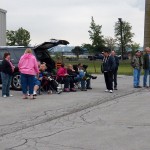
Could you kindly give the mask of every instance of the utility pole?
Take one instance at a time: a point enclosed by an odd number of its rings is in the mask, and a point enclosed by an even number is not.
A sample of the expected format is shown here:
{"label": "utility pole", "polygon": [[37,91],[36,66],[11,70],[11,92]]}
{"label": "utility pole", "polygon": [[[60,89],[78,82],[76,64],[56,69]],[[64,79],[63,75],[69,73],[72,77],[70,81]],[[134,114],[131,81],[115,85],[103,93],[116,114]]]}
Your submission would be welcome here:
{"label": "utility pole", "polygon": [[145,0],[145,20],[144,35],[144,48],[149,47],[150,47],[150,0]]}
{"label": "utility pole", "polygon": [[123,47],[124,49],[123,42],[123,38],[122,29],[123,21],[122,23],[122,18],[118,18],[120,25],[120,31],[121,43],[121,58],[123,61],[123,49],[124,51]]}

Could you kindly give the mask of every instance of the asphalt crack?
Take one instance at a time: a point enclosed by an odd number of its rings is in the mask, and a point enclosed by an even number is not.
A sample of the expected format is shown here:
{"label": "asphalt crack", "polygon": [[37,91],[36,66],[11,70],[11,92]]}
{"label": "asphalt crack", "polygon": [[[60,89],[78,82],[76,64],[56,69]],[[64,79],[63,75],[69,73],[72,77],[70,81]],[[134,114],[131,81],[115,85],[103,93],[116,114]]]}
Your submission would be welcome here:
{"label": "asphalt crack", "polygon": [[[138,90],[135,90],[129,91],[120,95],[113,95],[109,97],[106,97],[101,99],[97,99],[95,102],[86,104],[82,106],[78,106],[78,108],[73,107],[69,107],[66,109],[61,108],[57,110],[54,111],[54,112],[51,110],[44,111],[42,115],[41,116],[39,115],[29,120],[18,122],[10,124],[7,124],[7,126],[17,125],[14,127],[7,128],[5,129],[1,129],[0,137],[11,134],[12,133],[32,127],[38,125],[55,120],[56,120],[63,117],[77,113],[81,111],[86,110],[93,107],[97,106],[110,101],[116,100],[116,99],[125,97],[129,95],[137,93],[143,90],[141,89]],[[86,121],[81,115],[82,120],[86,122]],[[53,112],[50,114],[48,114],[48,112]],[[40,120],[36,120],[40,118],[43,118]]]}

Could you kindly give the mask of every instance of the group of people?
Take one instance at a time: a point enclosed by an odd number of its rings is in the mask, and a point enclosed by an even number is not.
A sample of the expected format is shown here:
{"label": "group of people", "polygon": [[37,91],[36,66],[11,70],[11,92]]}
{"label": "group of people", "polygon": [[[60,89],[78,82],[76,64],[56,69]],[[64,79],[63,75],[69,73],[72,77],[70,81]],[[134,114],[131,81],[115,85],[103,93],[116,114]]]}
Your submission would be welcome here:
{"label": "group of people", "polygon": [[[21,76],[21,84],[23,96],[23,99],[35,99],[35,96],[41,85],[46,85],[47,90],[49,93],[50,87],[57,91],[58,83],[64,84],[64,92],[76,92],[75,86],[80,86],[81,91],[87,91],[87,89],[92,89],[91,84],[91,79],[95,79],[98,77],[90,75],[86,70],[88,66],[80,64],[72,66],[70,63],[67,67],[64,63],[59,63],[56,68],[57,68],[56,75],[51,75],[51,73],[46,71],[47,68],[46,63],[42,63],[37,61],[30,48],[27,48],[24,53],[21,57],[19,61],[18,66]],[[113,93],[113,90],[117,90],[117,75],[119,63],[119,60],[114,50],[111,52],[109,48],[105,48],[103,52],[103,60],[101,66],[101,70],[104,75],[105,82],[106,84],[106,88],[105,92]],[[147,78],[150,73],[150,48],[146,46],[143,58],[141,51],[137,50],[131,60],[131,65],[133,68],[133,88],[141,88],[140,83],[141,68],[144,68],[143,87],[150,88],[150,78],[149,80],[149,84],[147,84]],[[4,55],[4,58],[2,62],[2,69],[1,73],[2,85],[2,96],[3,98],[14,96],[10,92],[10,86],[12,78],[13,73],[15,69],[15,67],[10,60],[10,53],[6,52]]]}
{"label": "group of people", "polygon": [[140,86],[140,79],[142,67],[144,71],[143,81],[143,87],[147,87],[146,88],[150,87],[150,79],[149,77],[149,82],[147,85],[147,77],[150,76],[150,48],[148,47],[146,47],[145,50],[143,57],[142,56],[142,52],[138,50],[136,51],[134,56],[133,57],[131,61],[131,65],[133,68],[133,87],[136,88],[141,88],[142,86]]}
{"label": "group of people", "polygon": [[[66,67],[64,63],[59,64],[59,67],[57,69],[56,75],[52,75],[51,73],[47,71],[47,68],[46,63],[42,62],[38,62],[35,57],[32,53],[32,50],[29,48],[27,48],[24,53],[21,57],[18,64],[18,68],[21,76],[21,84],[23,96],[23,99],[35,99],[37,94],[37,92],[42,86],[48,92],[52,89],[57,91],[59,83],[64,85],[64,92],[76,92],[75,86],[77,85],[80,86],[81,91],[87,91],[87,89],[92,89],[91,86],[91,79],[96,79],[97,77],[90,74],[88,74],[86,70],[87,66],[80,64],[73,66],[70,64]],[[7,98],[5,97],[13,96],[10,92],[10,86],[12,77],[15,67],[11,62],[10,55],[10,53],[4,53],[4,58],[2,62],[2,69],[1,73],[2,83],[2,97]]]}

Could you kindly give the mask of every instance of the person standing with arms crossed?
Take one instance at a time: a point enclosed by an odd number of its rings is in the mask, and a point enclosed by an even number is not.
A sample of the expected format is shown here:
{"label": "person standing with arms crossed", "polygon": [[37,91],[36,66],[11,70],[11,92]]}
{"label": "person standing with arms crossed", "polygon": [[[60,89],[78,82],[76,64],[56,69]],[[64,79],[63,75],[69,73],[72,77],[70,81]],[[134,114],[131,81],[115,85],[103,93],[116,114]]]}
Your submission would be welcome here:
{"label": "person standing with arms crossed", "polygon": [[106,86],[107,90],[106,88],[105,92],[113,93],[113,72],[115,68],[115,62],[114,58],[110,55],[110,50],[111,49],[107,48],[105,50],[104,48],[103,54],[104,56],[103,61],[101,66],[101,70],[103,74],[104,72],[104,78],[105,80]]}
{"label": "person standing with arms crossed", "polygon": [[[147,87],[146,88],[150,87],[150,48],[148,47],[145,48],[145,53],[143,57],[143,68],[144,72],[143,81],[143,87]],[[149,85],[147,85],[147,76],[149,76]]]}
{"label": "person standing with arms crossed", "polygon": [[12,78],[12,77],[14,70],[15,67],[13,65],[10,60],[10,54],[11,53],[8,52],[4,53],[4,55],[2,63],[2,69],[1,73],[2,83],[2,97],[4,98],[8,97],[12,97],[13,95],[10,94],[10,86]]}

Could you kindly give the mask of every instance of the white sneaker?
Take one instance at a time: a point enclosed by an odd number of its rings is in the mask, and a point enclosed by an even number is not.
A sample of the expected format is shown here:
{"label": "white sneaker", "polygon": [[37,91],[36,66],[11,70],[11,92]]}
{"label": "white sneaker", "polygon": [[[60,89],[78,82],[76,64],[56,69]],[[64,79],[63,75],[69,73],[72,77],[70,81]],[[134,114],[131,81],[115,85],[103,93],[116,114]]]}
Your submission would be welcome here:
{"label": "white sneaker", "polygon": [[34,90],[33,95],[37,95],[36,90],[35,92]]}
{"label": "white sneaker", "polygon": [[13,97],[12,93],[11,95],[10,93],[9,97]]}
{"label": "white sneaker", "polygon": [[3,94],[3,98],[6,98],[8,96],[4,95]]}
{"label": "white sneaker", "polygon": [[108,91],[111,93],[113,93],[113,91],[111,90]]}
{"label": "white sneaker", "polygon": [[106,89],[105,92],[108,92],[110,90]]}
{"label": "white sneaker", "polygon": [[30,96],[29,91],[27,91],[27,95]]}

